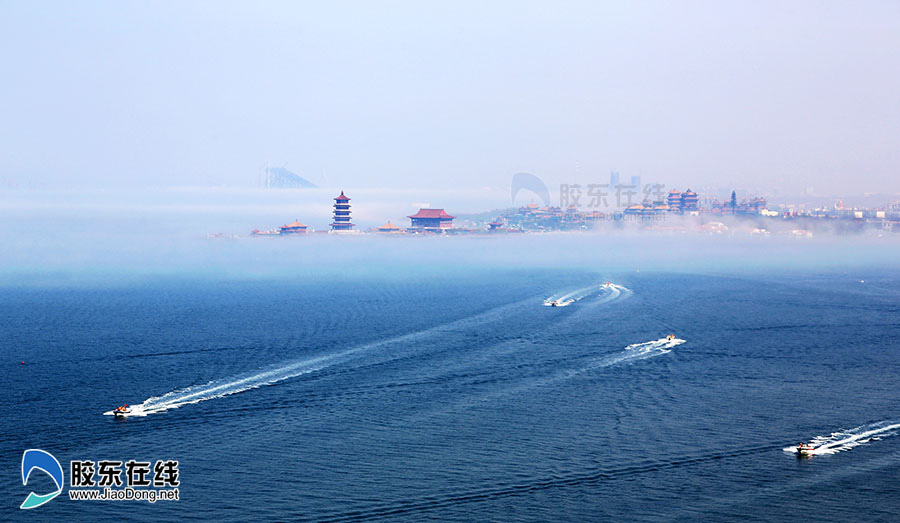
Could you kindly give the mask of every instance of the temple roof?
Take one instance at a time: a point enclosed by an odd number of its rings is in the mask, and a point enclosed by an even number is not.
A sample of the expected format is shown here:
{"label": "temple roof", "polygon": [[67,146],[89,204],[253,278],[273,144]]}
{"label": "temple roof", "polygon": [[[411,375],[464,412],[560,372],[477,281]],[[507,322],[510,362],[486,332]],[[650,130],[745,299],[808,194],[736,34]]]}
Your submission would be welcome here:
{"label": "temple roof", "polygon": [[407,217],[410,218],[430,218],[451,219],[456,218],[448,214],[442,209],[420,209],[417,213]]}
{"label": "temple roof", "polygon": [[394,225],[389,221],[384,225],[378,227],[378,230],[398,230],[401,228],[395,225]]}
{"label": "temple roof", "polygon": [[302,224],[297,220],[295,220],[295,221],[289,224],[283,226],[280,228],[306,228],[307,226],[303,224]]}
{"label": "temple roof", "polygon": [[350,199],[349,197],[345,196],[343,191],[341,191],[341,194],[337,197],[334,198],[334,200],[341,201],[349,201]]}

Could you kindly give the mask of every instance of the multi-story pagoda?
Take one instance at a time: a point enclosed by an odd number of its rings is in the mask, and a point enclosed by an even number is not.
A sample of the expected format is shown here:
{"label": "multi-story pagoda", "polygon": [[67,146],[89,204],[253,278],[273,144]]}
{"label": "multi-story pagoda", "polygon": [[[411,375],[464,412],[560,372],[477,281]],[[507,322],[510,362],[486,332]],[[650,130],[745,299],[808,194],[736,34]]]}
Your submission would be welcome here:
{"label": "multi-story pagoda", "polygon": [[672,189],[668,194],[666,202],[668,206],[668,212],[681,212],[682,208],[682,193],[676,189]]}
{"label": "multi-story pagoda", "polygon": [[330,224],[332,231],[351,231],[354,226],[351,222],[350,211],[349,197],[345,196],[343,190],[339,196],[334,198],[335,202],[333,206],[333,223]]}
{"label": "multi-story pagoda", "polygon": [[699,208],[699,196],[694,192],[688,189],[682,194],[682,209],[685,211],[697,211]]}

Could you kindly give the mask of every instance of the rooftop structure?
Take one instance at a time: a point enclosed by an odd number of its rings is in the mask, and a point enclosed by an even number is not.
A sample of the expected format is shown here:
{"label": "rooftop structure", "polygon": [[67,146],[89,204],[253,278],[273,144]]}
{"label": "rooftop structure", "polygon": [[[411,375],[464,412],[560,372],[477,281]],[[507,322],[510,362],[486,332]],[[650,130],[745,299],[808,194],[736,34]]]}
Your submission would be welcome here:
{"label": "rooftop structure", "polygon": [[668,206],[668,210],[671,212],[681,212],[682,208],[682,197],[681,192],[675,189],[673,189],[668,193],[666,202]]}
{"label": "rooftop structure", "polygon": [[420,209],[416,214],[408,216],[411,220],[411,229],[433,232],[443,232],[444,230],[452,228],[452,221],[455,217],[448,214],[442,209]]}
{"label": "rooftop structure", "polygon": [[690,189],[682,193],[673,188],[668,194],[666,199],[667,211],[675,213],[694,212],[699,211],[699,195]]}
{"label": "rooftop structure", "polygon": [[304,234],[308,232],[308,227],[297,220],[289,224],[279,227],[279,231],[281,235],[292,234]]}
{"label": "rooftop structure", "polygon": [[376,228],[376,232],[381,233],[401,233],[402,229],[388,221],[386,224]]}
{"label": "rooftop structure", "polygon": [[644,206],[641,204],[635,204],[626,208],[623,212],[624,215],[635,216],[642,215],[644,212]]}
{"label": "rooftop structure", "polygon": [[697,211],[699,208],[699,196],[694,192],[690,190],[692,189],[687,189],[682,195],[682,211]]}

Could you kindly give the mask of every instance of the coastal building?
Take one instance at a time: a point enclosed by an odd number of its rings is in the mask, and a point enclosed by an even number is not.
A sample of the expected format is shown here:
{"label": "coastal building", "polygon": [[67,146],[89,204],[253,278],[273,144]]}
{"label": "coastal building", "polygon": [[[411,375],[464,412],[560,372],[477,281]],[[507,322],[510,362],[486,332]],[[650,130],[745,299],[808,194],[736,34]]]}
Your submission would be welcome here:
{"label": "coastal building", "polygon": [[308,231],[308,227],[297,220],[289,224],[279,227],[279,232],[281,235],[296,234],[306,234]]}
{"label": "coastal building", "polygon": [[340,232],[351,231],[354,225],[351,221],[350,198],[346,196],[342,190],[340,195],[334,198],[335,202],[333,206],[333,221],[330,225],[333,232]]}
{"label": "coastal building", "polygon": [[448,214],[442,209],[420,209],[416,214],[408,216],[411,221],[411,225],[410,229],[417,231],[432,232],[442,232],[453,227],[452,221],[455,217]]}
{"label": "coastal building", "polygon": [[524,206],[519,208],[519,214],[527,216],[537,214],[539,210],[539,206],[533,202],[532,202]]}
{"label": "coastal building", "polygon": [[681,192],[675,189],[673,189],[668,193],[666,202],[668,206],[668,212],[682,212],[682,196]]}
{"label": "coastal building", "polygon": [[572,222],[582,221],[583,217],[582,213],[580,213],[578,209],[574,204],[571,204],[566,208],[564,216],[564,220]]}
{"label": "coastal building", "polygon": [[738,209],[738,214],[760,214],[760,211],[767,209],[768,202],[767,202],[766,198],[760,196],[756,196],[748,201],[742,201]]}
{"label": "coastal building", "polygon": [[699,210],[699,196],[694,192],[688,189],[681,195],[682,202],[681,203],[681,207],[684,212],[695,211]]}
{"label": "coastal building", "polygon": [[671,189],[666,198],[667,211],[673,213],[696,213],[699,209],[699,195],[695,192],[689,189],[682,193],[676,189]]}
{"label": "coastal building", "polygon": [[388,221],[387,223],[375,229],[377,233],[390,234],[395,234],[402,233],[402,229]]}
{"label": "coastal building", "polygon": [[644,214],[644,205],[640,204],[635,204],[626,208],[623,212],[624,215],[631,216],[640,216]]}
{"label": "coastal building", "polygon": [[670,211],[669,207],[666,203],[660,202],[653,202],[653,215],[661,215],[665,214]]}

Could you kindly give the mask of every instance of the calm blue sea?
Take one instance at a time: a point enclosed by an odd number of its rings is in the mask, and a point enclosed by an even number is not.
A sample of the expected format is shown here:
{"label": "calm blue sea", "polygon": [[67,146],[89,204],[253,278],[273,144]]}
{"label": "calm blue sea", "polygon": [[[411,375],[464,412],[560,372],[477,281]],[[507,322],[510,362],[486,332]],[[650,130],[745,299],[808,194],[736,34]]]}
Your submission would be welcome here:
{"label": "calm blue sea", "polygon": [[[897,271],[746,274],[739,276],[708,276],[644,272],[570,272],[547,269],[527,271],[473,270],[467,272],[254,282],[166,279],[106,288],[8,287],[0,290],[0,347],[3,391],[0,402],[0,519],[94,521],[235,521],[400,519],[460,521],[635,520],[896,520],[900,512],[900,436],[892,425],[900,423],[900,275]],[[53,490],[48,477],[36,473],[25,488],[20,477],[21,454],[28,448],[46,449],[68,467],[70,460],[179,460],[180,501],[72,501],[64,494],[31,512],[17,509],[30,491]],[[784,448],[813,439],[823,452],[804,460]],[[103,414],[123,402],[138,407],[144,415],[121,420]],[[546,299],[576,300],[564,308],[544,306]],[[670,332],[684,342],[666,343]]]}

